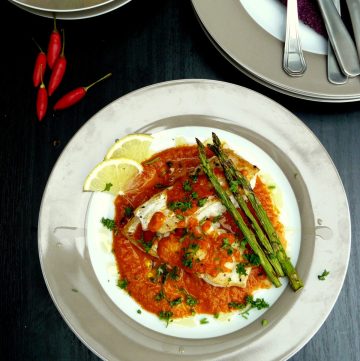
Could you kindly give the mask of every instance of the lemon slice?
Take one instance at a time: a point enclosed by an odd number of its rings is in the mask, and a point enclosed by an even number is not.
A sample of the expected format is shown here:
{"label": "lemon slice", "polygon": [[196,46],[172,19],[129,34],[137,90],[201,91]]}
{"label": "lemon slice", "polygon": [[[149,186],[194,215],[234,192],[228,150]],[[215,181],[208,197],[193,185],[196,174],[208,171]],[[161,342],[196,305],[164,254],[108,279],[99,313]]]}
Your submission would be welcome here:
{"label": "lemon slice", "polygon": [[150,135],[146,134],[130,134],[118,140],[109,148],[107,153],[105,156],[105,160],[109,159],[120,158],[126,158],[134,160],[140,163],[145,160],[149,158],[152,154],[150,147],[154,138]]}
{"label": "lemon slice", "polygon": [[85,191],[106,191],[115,195],[123,193],[131,184],[131,180],[143,171],[143,168],[141,164],[131,159],[122,158],[105,160],[97,164],[88,175],[84,182],[83,189]]}

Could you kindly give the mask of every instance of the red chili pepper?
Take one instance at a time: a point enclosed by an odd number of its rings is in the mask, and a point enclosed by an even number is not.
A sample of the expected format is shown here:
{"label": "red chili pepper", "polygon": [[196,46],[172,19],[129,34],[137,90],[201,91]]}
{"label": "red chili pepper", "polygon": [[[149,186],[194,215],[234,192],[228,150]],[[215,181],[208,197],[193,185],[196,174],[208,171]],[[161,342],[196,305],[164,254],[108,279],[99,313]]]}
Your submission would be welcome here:
{"label": "red chili pepper", "polygon": [[46,55],[41,48],[34,39],[33,40],[39,49],[39,52],[36,59],[34,68],[33,73],[33,81],[34,87],[38,87],[39,86],[41,82],[41,78],[44,77],[45,71],[46,69],[47,59]]}
{"label": "red chili pepper", "polygon": [[103,77],[86,87],[79,87],[69,92],[59,99],[55,104],[53,108],[55,110],[59,110],[67,108],[75,104],[81,100],[86,94],[89,88],[96,84],[97,83],[111,76],[113,74],[109,73]]}
{"label": "red chili pepper", "polygon": [[47,91],[42,77],[41,78],[41,82],[40,86],[38,90],[36,102],[36,111],[38,120],[41,121],[44,117],[47,111],[48,99]]}
{"label": "red chili pepper", "polygon": [[61,51],[62,46],[61,45],[61,37],[57,29],[56,24],[56,17],[54,14],[54,28],[50,36],[47,52],[47,61],[50,68],[51,69],[52,69],[54,65],[56,60],[59,56]]}
{"label": "red chili pepper", "polygon": [[48,86],[48,92],[49,96],[51,96],[60,84],[62,80],[65,73],[67,64],[67,60],[64,54],[65,41],[65,37],[63,29],[62,31],[63,35],[63,39],[62,50],[60,55],[57,59],[53,67],[50,78]]}

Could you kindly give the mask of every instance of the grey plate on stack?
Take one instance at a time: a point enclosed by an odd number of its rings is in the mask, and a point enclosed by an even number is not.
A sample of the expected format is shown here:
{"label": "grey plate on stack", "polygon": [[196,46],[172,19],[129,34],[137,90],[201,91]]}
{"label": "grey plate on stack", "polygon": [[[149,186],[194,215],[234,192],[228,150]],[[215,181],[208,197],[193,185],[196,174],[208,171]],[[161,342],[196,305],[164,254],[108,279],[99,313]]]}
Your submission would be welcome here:
{"label": "grey plate on stack", "polygon": [[52,18],[56,14],[57,19],[69,20],[73,20],[87,18],[97,16],[115,10],[132,0],[8,0],[12,3],[22,9],[36,15]]}
{"label": "grey plate on stack", "polygon": [[350,79],[345,85],[334,85],[328,82],[327,78],[326,55],[305,52],[308,68],[304,76],[297,78],[290,77],[282,70],[283,42],[270,34],[255,22],[245,9],[239,0],[192,0],[193,6],[203,28],[215,47],[234,65],[245,74],[263,85],[285,94],[303,99],[322,102],[351,102],[360,100],[360,82],[358,78]]}

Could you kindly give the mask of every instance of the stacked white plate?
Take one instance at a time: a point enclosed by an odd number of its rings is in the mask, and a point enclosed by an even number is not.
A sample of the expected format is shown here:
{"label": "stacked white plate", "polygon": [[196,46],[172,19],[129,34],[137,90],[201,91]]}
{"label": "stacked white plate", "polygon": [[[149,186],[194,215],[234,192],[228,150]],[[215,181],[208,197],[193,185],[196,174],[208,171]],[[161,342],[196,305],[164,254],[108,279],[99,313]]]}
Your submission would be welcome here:
{"label": "stacked white plate", "polygon": [[56,14],[57,19],[72,20],[87,18],[97,16],[114,10],[119,7],[124,5],[131,0],[9,0],[9,1],[22,9],[37,15],[52,18]]}
{"label": "stacked white plate", "polygon": [[350,102],[360,100],[360,81],[358,77],[350,79],[345,85],[332,85],[327,78],[327,40],[307,26],[300,24],[302,42],[308,67],[304,76],[295,78],[288,75],[282,70],[282,63],[285,32],[286,10],[279,0],[259,0],[255,2],[251,0],[192,0],[193,7],[204,30],[211,41],[224,57],[245,74],[260,83],[272,89],[291,96],[314,101],[327,102]]}

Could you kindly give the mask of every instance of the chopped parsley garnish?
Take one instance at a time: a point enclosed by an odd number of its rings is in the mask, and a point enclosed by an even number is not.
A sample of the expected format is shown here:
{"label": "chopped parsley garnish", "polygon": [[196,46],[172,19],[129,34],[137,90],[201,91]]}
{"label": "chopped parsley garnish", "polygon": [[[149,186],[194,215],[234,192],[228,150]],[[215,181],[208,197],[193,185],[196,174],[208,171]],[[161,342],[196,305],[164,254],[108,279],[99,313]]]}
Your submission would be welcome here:
{"label": "chopped parsley garnish", "polygon": [[154,298],[156,301],[160,301],[165,298],[165,295],[162,289],[160,292],[156,294]]}
{"label": "chopped parsley garnish", "polygon": [[243,251],[245,249],[248,242],[246,238],[244,238],[240,243],[240,247]]}
{"label": "chopped parsley garnish", "polygon": [[187,180],[183,183],[183,187],[184,191],[188,192],[192,191],[192,188],[190,184],[189,180]]}
{"label": "chopped parsley garnish", "polygon": [[198,197],[198,193],[194,191],[194,192],[191,193],[191,198],[193,199],[197,199]]}
{"label": "chopped parsley garnish", "polygon": [[125,214],[127,217],[131,217],[131,216],[133,213],[133,209],[130,207],[125,207]]}
{"label": "chopped parsley garnish", "polygon": [[198,301],[192,296],[191,295],[187,295],[186,302],[186,304],[192,307],[196,305]]}
{"label": "chopped parsley garnish", "polygon": [[220,313],[217,313],[212,316],[216,319],[218,319],[220,315],[218,314]]}
{"label": "chopped parsley garnish", "polygon": [[236,267],[236,271],[240,276],[242,275],[247,276],[247,273],[245,268],[245,264],[243,263],[238,263]]}
{"label": "chopped parsley garnish", "polygon": [[171,317],[173,316],[173,312],[169,311],[160,311],[159,315],[159,319],[165,321],[166,323],[166,327],[168,326],[171,321],[172,323]]}
{"label": "chopped parsley garnish", "polygon": [[177,298],[171,301],[169,301],[170,306],[173,307],[182,303],[182,298],[180,297]]}
{"label": "chopped parsley garnish", "polygon": [[325,269],[322,273],[321,275],[318,275],[318,279],[323,281],[330,273],[330,272]]}
{"label": "chopped parsley garnish", "polygon": [[153,244],[152,241],[145,242],[143,239],[144,238],[139,239],[138,241],[143,248],[146,253],[148,253],[151,249]]}
{"label": "chopped parsley garnish", "polygon": [[246,304],[245,304],[238,302],[229,302],[228,305],[229,308],[238,309],[240,310],[241,309],[245,308]]}
{"label": "chopped parsley garnish", "polygon": [[266,319],[263,319],[261,322],[262,326],[264,327],[268,325],[269,323],[270,322]]}
{"label": "chopped parsley garnish", "polygon": [[206,319],[208,318],[203,318],[201,319],[200,320],[200,324],[207,324],[210,322]]}
{"label": "chopped parsley garnish", "polygon": [[106,218],[102,217],[101,219],[101,223],[104,224],[102,225],[112,231],[116,229],[116,225],[115,221],[108,218]]}
{"label": "chopped parsley garnish", "polygon": [[198,200],[198,206],[201,207],[205,205],[207,201],[207,198],[202,198]]}
{"label": "chopped parsley garnish", "polygon": [[176,214],[176,217],[180,220],[185,220],[185,217],[184,216],[180,214]]}
{"label": "chopped parsley garnish", "polygon": [[187,201],[181,202],[183,201],[170,201],[168,205],[169,209],[174,210],[172,211],[178,210],[185,211],[192,208],[192,206],[191,202]]}
{"label": "chopped parsley garnish", "polygon": [[183,256],[182,261],[182,263],[185,267],[192,268],[192,264],[193,262],[194,256],[199,249],[200,248],[198,244],[194,243],[193,243],[189,245],[186,252]]}
{"label": "chopped parsley garnish", "polygon": [[222,215],[217,215],[219,216],[213,217],[212,222],[212,223],[216,223],[219,222],[219,221],[222,217]]}
{"label": "chopped parsley garnish", "polygon": [[274,185],[269,185],[268,188],[269,189],[271,190],[276,188],[276,186]]}
{"label": "chopped parsley garnish", "polygon": [[260,258],[257,254],[253,253],[249,254],[245,254],[243,255],[249,262],[250,263],[255,266],[261,265],[260,264]]}
{"label": "chopped parsley garnish", "polygon": [[201,170],[200,168],[197,168],[194,174],[190,175],[190,179],[191,179],[193,183],[196,183],[198,179],[198,176]]}
{"label": "chopped parsley garnish", "polygon": [[113,185],[112,183],[106,183],[105,187],[102,192],[110,191],[110,190]]}
{"label": "chopped parsley garnish", "polygon": [[254,301],[253,296],[247,296],[246,298],[246,302],[251,305],[251,308],[256,308],[259,310],[270,307],[269,306],[269,304],[262,298],[258,298],[255,300]]}
{"label": "chopped parsley garnish", "polygon": [[175,267],[171,269],[171,270],[168,274],[169,277],[173,280],[177,281],[179,279],[180,275],[179,270],[177,266],[175,266]]}
{"label": "chopped parsley garnish", "polygon": [[123,289],[127,289],[126,288],[128,284],[128,280],[124,278],[125,279],[119,279],[117,284],[119,288]]}
{"label": "chopped parsley garnish", "polygon": [[141,314],[142,312],[139,308],[137,311],[138,314]]}
{"label": "chopped parsley garnish", "polygon": [[232,255],[233,253],[233,249],[231,243],[230,243],[228,238],[224,238],[223,241],[221,248],[225,250],[226,250],[228,255]]}

